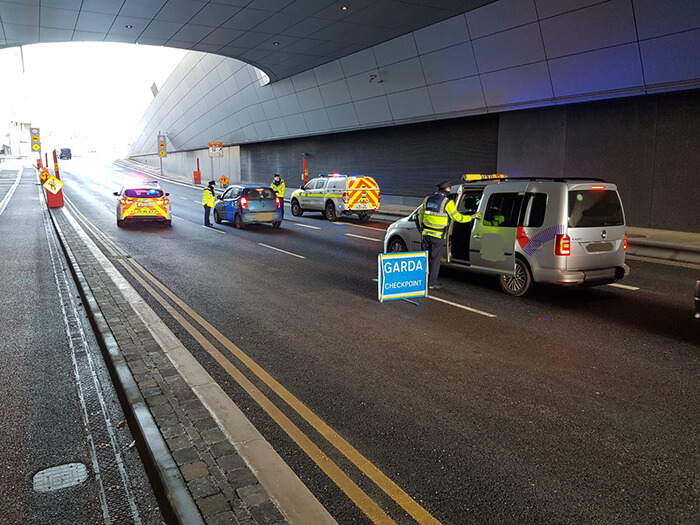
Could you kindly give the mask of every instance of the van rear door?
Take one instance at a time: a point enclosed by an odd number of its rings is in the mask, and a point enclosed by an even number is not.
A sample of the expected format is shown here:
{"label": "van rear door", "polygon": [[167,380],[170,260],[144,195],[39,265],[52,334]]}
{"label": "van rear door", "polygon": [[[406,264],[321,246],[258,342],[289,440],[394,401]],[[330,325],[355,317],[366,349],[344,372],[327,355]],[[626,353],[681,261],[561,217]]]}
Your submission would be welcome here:
{"label": "van rear door", "polygon": [[624,250],[625,218],[621,201],[615,186],[607,183],[587,183],[570,187],[568,191],[568,234],[570,238],[570,254],[567,258],[567,269],[581,271],[616,267],[624,264],[625,254]]}

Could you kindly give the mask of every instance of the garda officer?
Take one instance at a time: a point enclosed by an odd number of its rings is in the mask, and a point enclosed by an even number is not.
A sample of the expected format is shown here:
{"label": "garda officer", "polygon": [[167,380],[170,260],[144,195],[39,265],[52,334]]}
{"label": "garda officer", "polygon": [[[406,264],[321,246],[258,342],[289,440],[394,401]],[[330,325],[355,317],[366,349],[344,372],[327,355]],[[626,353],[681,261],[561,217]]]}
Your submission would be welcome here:
{"label": "garda officer", "polygon": [[208,185],[203,191],[202,199],[202,203],[204,208],[204,225],[211,228],[210,217],[210,210],[214,207],[215,203],[215,193],[214,189],[215,185],[215,181],[211,180],[213,181],[209,181]]}
{"label": "garda officer", "polygon": [[281,178],[279,174],[274,174],[273,181],[270,187],[275,191],[276,195],[280,200],[280,206],[281,212],[280,219],[283,219],[284,213],[284,205],[285,185],[285,181]]}
{"label": "garda officer", "polygon": [[427,250],[429,258],[429,279],[428,284],[430,289],[437,289],[442,286],[437,281],[442,253],[444,233],[451,219],[463,223],[481,218],[481,213],[476,213],[472,215],[463,215],[458,212],[453,200],[449,200],[451,185],[447,180],[437,185],[438,191],[434,194],[425,198],[421,206],[419,214],[419,223],[421,227],[422,239],[421,245],[423,250]]}

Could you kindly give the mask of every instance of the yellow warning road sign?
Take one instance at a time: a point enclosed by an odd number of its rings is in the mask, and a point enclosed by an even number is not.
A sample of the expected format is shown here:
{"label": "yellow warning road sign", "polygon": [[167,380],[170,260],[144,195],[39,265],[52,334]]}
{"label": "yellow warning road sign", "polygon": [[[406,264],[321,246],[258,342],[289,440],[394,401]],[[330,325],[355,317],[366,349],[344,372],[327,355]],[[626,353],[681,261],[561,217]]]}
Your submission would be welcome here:
{"label": "yellow warning road sign", "polygon": [[33,135],[32,137],[32,141],[35,142],[39,142],[39,137],[37,135]]}
{"label": "yellow warning road sign", "polygon": [[166,155],[166,151],[164,150],[160,150],[159,153],[160,156],[163,157]]}
{"label": "yellow warning road sign", "polygon": [[40,149],[40,145],[35,143],[35,144],[32,145],[32,149],[35,151],[39,151]]}
{"label": "yellow warning road sign", "polygon": [[43,185],[46,190],[56,194],[60,191],[64,184],[58,179],[53,176],[50,176]]}
{"label": "yellow warning road sign", "polygon": [[46,168],[42,168],[40,171],[40,177],[42,181],[43,182],[44,182],[49,178],[50,174]]}
{"label": "yellow warning road sign", "polygon": [[166,146],[164,142],[160,142],[159,144],[159,148],[165,149],[166,147]]}
{"label": "yellow warning road sign", "polygon": [[227,177],[224,175],[222,175],[222,176],[219,180],[223,186],[227,185],[229,181],[228,177]]}

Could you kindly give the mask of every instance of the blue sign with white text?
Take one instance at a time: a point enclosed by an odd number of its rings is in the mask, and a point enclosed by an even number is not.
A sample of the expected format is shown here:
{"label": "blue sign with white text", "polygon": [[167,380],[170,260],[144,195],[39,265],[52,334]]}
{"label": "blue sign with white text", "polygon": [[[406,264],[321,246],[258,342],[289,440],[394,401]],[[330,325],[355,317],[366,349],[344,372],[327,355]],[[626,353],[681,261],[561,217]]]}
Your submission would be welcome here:
{"label": "blue sign with white text", "polygon": [[387,253],[378,255],[379,270],[378,285],[378,298],[380,302],[415,297],[427,297],[428,269],[428,251],[415,252]]}

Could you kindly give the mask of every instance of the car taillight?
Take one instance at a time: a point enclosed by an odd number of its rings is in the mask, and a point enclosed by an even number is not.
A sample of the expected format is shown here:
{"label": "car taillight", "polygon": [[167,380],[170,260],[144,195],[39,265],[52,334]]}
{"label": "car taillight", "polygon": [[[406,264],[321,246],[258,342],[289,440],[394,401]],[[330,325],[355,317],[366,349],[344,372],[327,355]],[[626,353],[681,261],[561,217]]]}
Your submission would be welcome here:
{"label": "car taillight", "polygon": [[242,208],[247,210],[248,208],[248,202],[246,198],[244,197],[242,197],[240,201],[240,203]]}
{"label": "car taillight", "polygon": [[281,206],[280,199],[279,197],[276,197],[276,205],[277,209],[280,209]]}
{"label": "car taillight", "polygon": [[555,255],[560,256],[567,256],[571,255],[570,237],[565,234],[561,234],[556,236],[555,245]]}
{"label": "car taillight", "polygon": [[623,250],[626,251],[627,251],[628,247],[627,236],[625,232],[623,242]]}
{"label": "car taillight", "polygon": [[342,195],[342,198],[343,202],[347,204],[349,199],[348,196],[348,194],[345,190]]}
{"label": "car taillight", "polygon": [[120,199],[120,201],[119,201],[121,205],[125,205],[127,203],[127,199]]}

